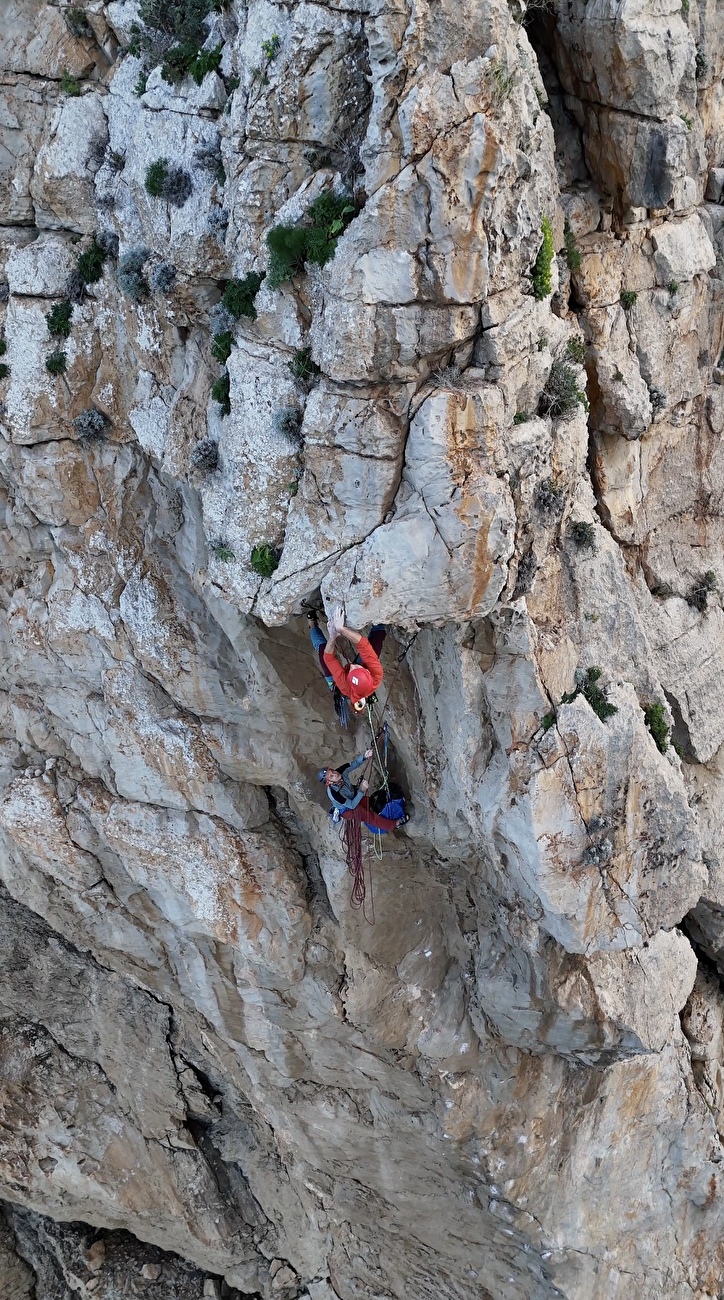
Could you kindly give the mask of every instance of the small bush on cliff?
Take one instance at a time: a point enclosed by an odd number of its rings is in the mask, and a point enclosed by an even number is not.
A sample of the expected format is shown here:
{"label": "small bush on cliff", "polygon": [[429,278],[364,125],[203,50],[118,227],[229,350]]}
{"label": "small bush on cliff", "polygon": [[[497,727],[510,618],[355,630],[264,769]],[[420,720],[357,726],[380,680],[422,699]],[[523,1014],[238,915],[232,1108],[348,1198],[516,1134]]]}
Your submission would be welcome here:
{"label": "small bush on cliff", "polygon": [[539,301],[545,299],[552,291],[551,269],[554,253],[552,227],[548,216],[543,216],[541,224],[542,241],[532,271],[532,280],[534,296]]}
{"label": "small bush on cliff", "polygon": [[564,225],[564,245],[566,261],[569,269],[572,273],[576,271],[581,267],[581,254],[577,246],[574,234],[567,219]]}
{"label": "small bush on cliff", "polygon": [[66,339],[70,334],[73,305],[68,299],[55,304],[50,312],[46,314],[45,318],[50,335]]}
{"label": "small bush on cliff", "polygon": [[688,604],[701,612],[705,612],[708,607],[708,597],[717,590],[717,579],[714,570],[709,570],[702,575],[693,586],[686,598]]}
{"label": "small bush on cliff", "polygon": [[215,559],[224,562],[231,562],[236,558],[233,550],[226,542],[219,540],[211,544],[210,549]]}
{"label": "small bush on cliff", "polygon": [[636,291],[624,289],[620,295],[620,302],[623,308],[627,311],[633,308],[637,301],[638,295]]}
{"label": "small bush on cliff", "polygon": [[65,352],[57,349],[47,356],[45,363],[47,369],[50,374],[57,376],[65,373],[67,366],[67,356]]}
{"label": "small bush on cliff", "polygon": [[584,341],[579,336],[574,336],[568,339],[566,346],[566,357],[577,365],[584,365],[586,353]]}
{"label": "small bush on cliff", "polygon": [[214,334],[211,349],[211,354],[220,364],[225,365],[231,353],[234,342],[233,336],[230,331]]}
{"label": "small bush on cliff", "polygon": [[590,521],[573,521],[570,528],[570,535],[576,546],[582,549],[587,548],[592,548],[595,541],[595,530],[594,526]]}
{"label": "small bush on cliff", "polygon": [[231,413],[230,394],[230,377],[228,371],[225,370],[219,378],[214,383],[211,388],[211,394],[215,401],[220,404],[222,415],[227,416]]}
{"label": "small bush on cliff", "polygon": [[303,416],[301,411],[296,407],[288,406],[280,408],[275,412],[273,421],[276,431],[286,437],[293,440],[299,436]]}
{"label": "small bush on cliff", "polygon": [[572,367],[560,358],[554,361],[540,400],[540,409],[542,414],[548,414],[555,418],[563,418],[571,416],[579,404],[587,405],[585,393],[579,388],[576,374]]}
{"label": "small bush on cliff", "polygon": [[268,543],[263,543],[254,547],[251,552],[251,566],[257,574],[265,578],[270,578],[278,567],[279,563],[279,556],[277,550]]}
{"label": "small bush on cliff", "polygon": [[217,68],[221,57],[221,46],[208,51],[202,49],[208,36],[205,21],[210,13],[223,7],[223,0],[140,0],[139,17],[143,25],[135,24],[131,28],[132,38],[128,48],[130,53],[143,59],[146,67],[154,67],[160,62],[162,75],[169,84],[179,84],[189,73],[200,84],[207,71]]}
{"label": "small bush on cliff", "polygon": [[645,722],[660,752],[665,753],[668,747],[668,728],[662,704],[657,701],[644,705],[644,714]]}
{"label": "small bush on cliff", "polygon": [[254,320],[258,317],[254,301],[265,275],[251,272],[243,280],[233,279],[227,282],[221,301],[222,306],[235,320],[244,317]]}
{"label": "small bush on cliff", "polygon": [[103,437],[107,429],[109,422],[107,416],[96,408],[87,408],[74,419],[74,428],[79,439],[90,442],[97,441]]}
{"label": "small bush on cliff", "polygon": [[[10,373],[10,368],[5,362],[0,362],[0,379],[4,379],[8,377]],[[6,355],[7,345],[4,338],[0,336],[0,356]]]}
{"label": "small bush on cliff", "polygon": [[175,286],[177,278],[177,272],[175,266],[167,262],[162,262],[155,267],[151,275],[151,284],[154,290],[161,293],[166,294],[170,293]]}
{"label": "small bush on cliff", "polygon": [[349,196],[336,194],[330,191],[319,196],[310,206],[305,215],[305,224],[294,226],[277,225],[267,234],[267,244],[271,254],[268,275],[269,288],[276,288],[304,269],[305,264],[309,262],[322,266],[331,260],[334,256],[339,238],[355,214],[355,207]]}
{"label": "small bush on cliff", "polygon": [[292,358],[287,364],[294,378],[304,385],[310,385],[316,376],[320,374],[320,369],[312,359],[310,347],[296,350]]}
{"label": "small bush on cliff", "polygon": [[616,706],[609,703],[598,684],[603,671],[595,666],[587,669],[580,679],[572,693],[563,694],[561,704],[570,703],[582,694],[601,721],[605,721],[619,711]]}
{"label": "small bush on cliff", "polygon": [[534,499],[535,508],[542,514],[554,518],[561,515],[565,502],[565,490],[552,479],[548,479],[541,482],[537,487]]}
{"label": "small bush on cliff", "polygon": [[203,440],[195,447],[190,457],[190,465],[193,470],[203,474],[209,474],[218,470],[220,466],[218,444],[216,440],[208,438]]}
{"label": "small bush on cliff", "polygon": [[122,290],[132,301],[137,303],[149,296],[149,285],[143,273],[143,269],[150,255],[150,249],[141,246],[130,250],[121,257],[118,267],[117,278],[119,286]]}
{"label": "small bush on cliff", "polygon": [[92,244],[86,251],[79,256],[77,264],[77,274],[84,285],[95,283],[102,279],[104,263],[108,255],[107,251],[99,241],[94,237]]}
{"label": "small bush on cliff", "polygon": [[86,14],[82,8],[74,7],[67,10],[64,15],[67,26],[72,36],[79,40],[88,39],[93,37],[93,30]]}
{"label": "small bush on cliff", "polygon": [[190,175],[182,168],[178,166],[172,166],[166,158],[160,158],[150,164],[147,170],[145,180],[145,189],[151,197],[164,199],[169,203],[179,208],[184,205],[193,192],[193,185]]}
{"label": "small bush on cliff", "polygon": [[60,86],[62,93],[70,97],[76,97],[80,95],[80,86],[77,79],[67,72],[64,72],[61,78]]}

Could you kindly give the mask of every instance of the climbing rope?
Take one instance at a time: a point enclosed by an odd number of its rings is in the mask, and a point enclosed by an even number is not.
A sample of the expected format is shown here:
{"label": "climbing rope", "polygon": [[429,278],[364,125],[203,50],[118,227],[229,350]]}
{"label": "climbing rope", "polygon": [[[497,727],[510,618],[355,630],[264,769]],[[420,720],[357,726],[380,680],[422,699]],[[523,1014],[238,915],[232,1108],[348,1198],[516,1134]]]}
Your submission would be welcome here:
{"label": "climbing rope", "polygon": [[[350,904],[353,909],[362,911],[362,915],[368,924],[375,924],[375,918],[371,863],[368,850],[366,867],[363,859],[361,825],[355,818],[343,821],[343,832],[348,870],[353,879]],[[366,902],[369,891],[369,903]]]}

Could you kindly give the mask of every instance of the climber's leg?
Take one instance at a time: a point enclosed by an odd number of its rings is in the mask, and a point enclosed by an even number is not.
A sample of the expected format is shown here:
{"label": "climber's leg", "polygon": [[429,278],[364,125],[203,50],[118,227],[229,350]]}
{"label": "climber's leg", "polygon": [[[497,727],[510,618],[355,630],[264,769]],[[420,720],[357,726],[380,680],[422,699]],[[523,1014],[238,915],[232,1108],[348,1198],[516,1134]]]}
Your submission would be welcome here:
{"label": "climber's leg", "polygon": [[[375,624],[371,629],[368,638],[370,645],[379,659],[387,633],[385,624]],[[355,662],[361,662],[358,655]]]}
{"label": "climber's leg", "polygon": [[308,617],[310,633],[310,638],[317,655],[321,671],[329,688],[334,690],[334,681],[325,664],[323,656],[325,647],[327,643],[327,639],[321,631],[318,625],[316,614],[309,613]]}
{"label": "climber's leg", "polygon": [[373,812],[369,804],[369,799],[365,796],[355,808],[345,811],[342,815],[343,820],[360,821],[376,829],[386,831],[392,831],[396,829],[400,819],[382,817]]}

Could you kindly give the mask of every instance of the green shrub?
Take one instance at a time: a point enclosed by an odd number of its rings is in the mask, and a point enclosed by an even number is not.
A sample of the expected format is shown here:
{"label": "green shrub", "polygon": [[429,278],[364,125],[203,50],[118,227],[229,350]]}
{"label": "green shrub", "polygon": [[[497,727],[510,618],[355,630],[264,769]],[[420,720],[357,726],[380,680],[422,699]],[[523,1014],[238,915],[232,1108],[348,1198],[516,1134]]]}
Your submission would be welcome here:
{"label": "green shrub", "polygon": [[10,368],[5,362],[0,362],[0,380],[8,377],[10,373]]}
{"label": "green shrub", "polygon": [[707,610],[709,596],[717,590],[717,579],[714,571],[709,570],[702,575],[693,586],[686,598],[688,604],[702,613]]}
{"label": "green shrub", "polygon": [[544,216],[541,223],[542,241],[532,271],[533,290],[535,299],[540,301],[546,298],[552,291],[551,269],[554,253],[552,226],[548,217]]}
{"label": "green shrub", "polygon": [[560,358],[554,361],[540,400],[541,413],[550,415],[554,418],[564,418],[572,415],[579,404],[586,404],[585,394],[579,388],[575,371]]}
{"label": "green shrub", "polygon": [[570,527],[570,535],[575,544],[580,548],[592,548],[595,540],[595,527],[590,521],[573,521]]}
{"label": "green shrub", "polygon": [[573,336],[568,339],[566,346],[566,357],[570,360],[579,365],[583,365],[585,361],[585,343],[579,336]]}
{"label": "green shrub", "polygon": [[225,370],[221,376],[215,381],[211,388],[211,394],[214,399],[220,406],[223,415],[227,416],[231,413],[230,394],[230,377],[228,371]]}
{"label": "green shrub", "polygon": [[61,78],[60,86],[63,93],[70,97],[76,97],[80,95],[80,86],[78,80],[67,72],[64,72]]}
{"label": "green shrub", "polygon": [[139,73],[134,86],[134,94],[139,98],[145,94],[147,89],[148,75],[143,69]]}
{"label": "green shrub", "polygon": [[161,62],[162,77],[171,84],[179,84],[189,73],[201,81],[208,70],[218,66],[217,50],[207,51],[202,49],[207,38],[207,30],[204,21],[212,11],[222,8],[225,0],[140,0],[139,14],[143,27],[136,24],[131,28],[132,38],[128,47],[129,53],[142,58],[147,69]]}
{"label": "green shrub", "polygon": [[686,20],[688,20],[690,9],[690,0],[681,0],[681,9],[682,17]]}
{"label": "green shrub", "polygon": [[0,356],[5,355],[7,348],[7,344],[4,338],[0,337]]}
{"label": "green shrub", "polygon": [[48,327],[48,334],[52,334],[56,338],[68,338],[70,333],[70,319],[73,314],[73,303],[69,303],[67,298],[61,303],[56,303],[52,310],[45,317],[45,323]]}
{"label": "green shrub", "polygon": [[218,541],[211,544],[211,552],[215,559],[224,562],[230,562],[236,559],[235,552],[226,542]]}
{"label": "green shrub", "polygon": [[708,61],[703,51],[697,50],[695,61],[695,71],[696,79],[699,80],[705,76],[708,70]]}
{"label": "green shrub", "polygon": [[349,198],[329,191],[316,199],[310,206],[305,215],[306,224],[297,226],[276,226],[267,234],[267,244],[271,253],[268,275],[269,288],[276,288],[302,270],[307,262],[323,266],[334,256],[339,238],[355,214],[355,208]]}
{"label": "green shrub", "polygon": [[261,46],[263,55],[268,63],[272,62],[277,56],[281,47],[281,41],[278,35],[274,34],[271,38],[263,41]]}
{"label": "green shrub", "polygon": [[211,348],[211,354],[220,364],[225,365],[231,353],[234,342],[233,335],[228,330],[214,335]]}
{"label": "green shrub", "polygon": [[320,369],[312,359],[311,348],[307,347],[294,352],[292,359],[287,364],[294,378],[303,383],[310,383],[316,375],[320,374]]}
{"label": "green shrub", "polygon": [[514,425],[520,425],[529,421],[531,417],[529,412],[523,411],[515,414],[513,422]]}
{"label": "green shrub", "polygon": [[692,131],[694,123],[692,117],[686,114],[682,113],[680,116],[686,127],[688,131]]}
{"label": "green shrub", "polygon": [[554,725],[556,718],[555,711],[550,711],[545,714],[541,720],[541,726],[545,733]]}
{"label": "green shrub", "polygon": [[47,356],[45,361],[46,369],[53,375],[60,375],[66,373],[67,363],[67,356],[65,352],[57,349]]}
{"label": "green shrub", "polygon": [[581,267],[581,255],[576,243],[574,235],[567,219],[564,225],[564,245],[566,261],[569,269],[572,273],[576,271]]}
{"label": "green shrub", "polygon": [[106,249],[101,246],[94,237],[92,244],[86,251],[79,256],[77,264],[77,272],[84,285],[95,283],[102,278],[103,268],[107,255]]}
{"label": "green shrub", "polygon": [[167,158],[159,158],[147,168],[145,180],[145,189],[151,197],[158,198],[162,197],[169,165]]}
{"label": "green shrub", "polygon": [[251,552],[251,566],[257,574],[265,578],[270,578],[278,567],[279,563],[279,557],[276,549],[267,543],[255,545]]}
{"label": "green shrub", "polygon": [[93,31],[87,16],[83,10],[77,7],[73,7],[65,11],[64,17],[68,28],[71,34],[77,39],[87,39],[93,37]]}
{"label": "green shrub", "polygon": [[151,283],[153,290],[165,294],[171,293],[175,286],[177,278],[177,272],[175,266],[167,262],[162,262],[153,269],[151,276]]}
{"label": "green shrub", "polygon": [[615,714],[618,710],[616,706],[608,702],[598,683],[603,671],[600,668],[593,667],[587,669],[573,692],[562,695],[562,704],[569,703],[582,694],[600,720],[604,721]]}
{"label": "green shrub", "polygon": [[613,380],[616,382],[624,382],[624,376],[622,372],[618,366],[616,366],[613,376]]}
{"label": "green shrub", "polygon": [[147,168],[145,180],[145,189],[150,196],[156,198],[162,198],[176,207],[182,207],[193,191],[193,187],[190,175],[181,167],[170,165],[166,158],[159,158]]}
{"label": "green shrub", "polygon": [[668,728],[662,704],[658,701],[644,705],[644,714],[645,722],[660,752],[665,753],[668,747]]}
{"label": "green shrub", "polygon": [[624,310],[629,310],[634,307],[637,301],[638,295],[636,291],[623,289],[620,295],[620,302]]}
{"label": "green shrub", "polygon": [[258,317],[254,302],[265,275],[251,272],[242,280],[234,279],[227,281],[221,301],[224,308],[236,319],[244,317],[254,320]]}
{"label": "green shrub", "polygon": [[668,287],[668,291],[671,296],[674,296],[678,293],[680,286],[678,281],[672,279],[669,283]]}

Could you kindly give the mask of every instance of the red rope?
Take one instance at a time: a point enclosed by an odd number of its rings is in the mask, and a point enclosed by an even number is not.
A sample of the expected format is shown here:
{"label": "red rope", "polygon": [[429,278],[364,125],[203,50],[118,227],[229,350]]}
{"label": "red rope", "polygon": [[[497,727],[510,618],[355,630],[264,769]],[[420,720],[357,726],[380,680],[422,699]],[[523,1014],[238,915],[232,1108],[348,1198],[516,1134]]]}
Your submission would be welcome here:
{"label": "red rope", "polygon": [[[353,882],[350,900],[351,907],[356,910],[361,909],[365,920],[370,924],[375,924],[374,901],[372,887],[372,874],[368,844],[367,865],[365,870],[362,849],[361,822],[356,819],[344,820],[344,838],[348,871],[353,878]],[[369,887],[369,907],[365,906]]]}

